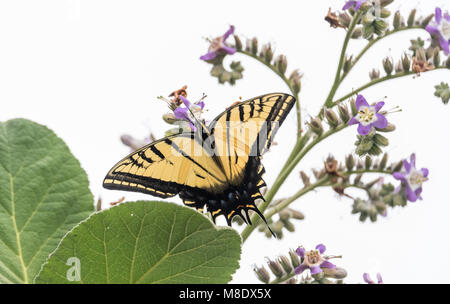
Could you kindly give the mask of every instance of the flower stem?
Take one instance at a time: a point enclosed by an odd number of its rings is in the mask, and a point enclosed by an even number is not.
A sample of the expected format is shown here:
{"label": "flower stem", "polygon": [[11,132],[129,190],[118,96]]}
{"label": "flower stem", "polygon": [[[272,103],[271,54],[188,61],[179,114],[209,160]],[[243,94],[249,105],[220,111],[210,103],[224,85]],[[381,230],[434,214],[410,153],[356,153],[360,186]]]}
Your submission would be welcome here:
{"label": "flower stem", "polygon": [[325,102],[325,106],[330,107],[331,107],[331,103],[338,88],[341,82],[341,74],[343,66],[347,48],[350,39],[354,29],[360,17],[360,12],[357,12],[352,19],[352,22],[351,22],[347,31],[341,51],[340,58],[333,85]]}
{"label": "flower stem", "polygon": [[419,29],[424,29],[424,27],[420,26],[412,26],[410,27],[404,27],[392,30],[393,31],[386,32],[383,36],[379,36],[375,39],[370,40],[353,61],[348,70],[345,74],[343,74],[340,80],[341,84],[345,78],[353,68],[370,48],[378,42],[385,38],[386,38],[396,33],[401,32],[406,30]]}
{"label": "flower stem", "polygon": [[[383,77],[373,80],[370,82],[364,85],[340,98],[336,100],[331,103],[331,107],[332,107],[349,98],[355,94],[356,94],[374,85],[390,80],[403,77],[412,75],[416,75],[418,73],[414,72],[410,71],[411,72],[402,72],[392,75],[387,75]],[[436,68],[432,70],[425,72],[421,72],[424,73],[441,69],[449,69],[445,66],[441,66]]]}

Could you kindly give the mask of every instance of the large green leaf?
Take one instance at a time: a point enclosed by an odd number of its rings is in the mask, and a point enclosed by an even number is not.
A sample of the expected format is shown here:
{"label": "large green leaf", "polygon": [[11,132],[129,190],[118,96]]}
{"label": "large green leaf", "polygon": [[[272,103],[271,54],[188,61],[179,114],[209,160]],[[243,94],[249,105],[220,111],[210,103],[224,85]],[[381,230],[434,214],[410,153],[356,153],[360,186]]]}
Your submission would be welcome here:
{"label": "large green leaf", "polygon": [[[241,239],[237,232],[229,228],[218,228],[208,219],[193,209],[166,202],[149,202],[142,201],[122,204],[95,214],[72,230],[63,240],[56,251],[51,255],[36,279],[36,283],[228,283],[239,264]],[[71,263],[78,258],[79,281],[74,273],[77,263]]]}
{"label": "large green leaf", "polygon": [[0,283],[31,283],[49,254],[55,249],[63,236],[80,221],[88,217],[93,210],[93,197],[89,189],[87,176],[64,142],[46,127],[24,119],[15,119],[4,123],[0,122]]}

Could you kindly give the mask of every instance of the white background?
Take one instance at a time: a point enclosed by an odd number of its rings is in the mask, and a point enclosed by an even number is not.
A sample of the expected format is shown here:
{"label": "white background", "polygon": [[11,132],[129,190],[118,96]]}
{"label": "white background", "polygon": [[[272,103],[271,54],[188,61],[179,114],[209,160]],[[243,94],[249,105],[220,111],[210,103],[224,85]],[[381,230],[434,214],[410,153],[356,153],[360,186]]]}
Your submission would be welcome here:
{"label": "white background", "polygon": [[[22,117],[47,125],[65,141],[88,173],[92,192],[107,204],[125,195],[127,200],[152,199],[147,195],[105,190],[101,185],[103,177],[112,165],[129,152],[121,143],[118,137],[125,132],[142,139],[152,130],[158,138],[170,127],[160,119],[168,108],[155,96],[166,95],[185,84],[189,87],[189,98],[195,99],[205,92],[208,96],[206,116],[213,117],[241,96],[245,99],[275,91],[287,91],[285,85],[271,71],[248,58],[236,54],[232,60],[241,60],[245,68],[244,77],[236,86],[218,85],[216,79],[209,76],[210,65],[198,60],[206,51],[209,44],[203,38],[222,35],[232,23],[241,37],[257,37],[261,43],[272,42],[277,52],[285,54],[289,61],[288,72],[298,67],[304,74],[301,97],[304,120],[319,110],[331,86],[345,32],[341,29],[331,29],[323,19],[330,6],[334,10],[341,9],[343,1],[105,1],[1,1],[0,9],[0,121]],[[357,216],[350,215],[352,201],[339,197],[330,189],[322,189],[303,197],[292,205],[306,214],[306,219],[298,224],[296,232],[280,240],[269,240],[256,232],[243,247],[241,267],[234,276],[233,283],[257,283],[250,265],[265,263],[265,256],[274,258],[301,244],[308,248],[324,242],[329,254],[342,254],[344,259],[333,261],[348,271],[347,282],[362,282],[362,272],[381,272],[386,283],[449,282],[450,263],[448,182],[450,149],[448,138],[450,108],[433,96],[434,86],[442,80],[449,81],[449,72],[443,70],[389,82],[366,90],[364,94],[370,103],[385,98],[387,109],[399,105],[404,112],[389,115],[388,119],[397,125],[398,130],[389,136],[391,143],[388,149],[392,161],[407,157],[414,151],[417,155],[417,165],[430,168],[430,180],[424,185],[423,200],[403,208],[389,209],[388,216],[375,223],[360,223]],[[429,36],[423,31],[413,30],[390,37],[367,53],[339,90],[338,97],[367,82],[369,68],[381,68],[382,57],[392,56],[396,61],[409,45],[409,39]],[[329,152],[341,160],[354,149],[356,126],[328,139],[312,150],[281,189],[279,195],[290,195],[302,186],[297,171],[321,166]],[[291,113],[275,139],[278,143],[264,158],[267,184],[271,185],[287,153],[294,143],[295,115]],[[390,7],[393,12],[399,8],[406,16],[412,8],[418,8],[418,15],[428,15],[438,5],[448,8],[448,1],[440,0],[414,1],[398,0]],[[350,51],[356,51],[364,45],[364,41],[351,41]]]}

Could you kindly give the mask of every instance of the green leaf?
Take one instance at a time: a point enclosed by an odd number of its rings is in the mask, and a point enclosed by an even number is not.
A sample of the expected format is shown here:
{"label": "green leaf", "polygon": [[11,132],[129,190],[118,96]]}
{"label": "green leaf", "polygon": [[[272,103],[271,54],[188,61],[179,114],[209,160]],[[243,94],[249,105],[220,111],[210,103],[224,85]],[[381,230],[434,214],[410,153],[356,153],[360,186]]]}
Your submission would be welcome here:
{"label": "green leaf", "polygon": [[23,119],[17,119],[0,123],[0,283],[31,283],[49,254],[55,249],[63,236],[74,226],[89,215],[93,210],[93,197],[89,189],[87,176],[64,142],[46,127]]}
{"label": "green leaf", "polygon": [[[110,209],[94,214],[67,234],[56,251],[51,255],[36,279],[36,283],[225,283],[229,282],[239,265],[241,238],[235,230],[228,228],[218,228],[207,218],[193,209],[166,202],[140,201],[136,202],[123,203]],[[76,269],[77,263],[71,263],[78,258],[80,268]]]}

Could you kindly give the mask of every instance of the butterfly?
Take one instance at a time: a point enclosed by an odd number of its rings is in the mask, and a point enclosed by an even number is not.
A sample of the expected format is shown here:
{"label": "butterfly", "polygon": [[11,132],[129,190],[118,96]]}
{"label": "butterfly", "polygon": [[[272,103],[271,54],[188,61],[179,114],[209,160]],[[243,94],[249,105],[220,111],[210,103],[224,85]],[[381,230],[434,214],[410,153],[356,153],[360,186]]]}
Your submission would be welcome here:
{"label": "butterfly", "polygon": [[265,170],[261,162],[262,155],[269,149],[276,133],[295,103],[295,97],[282,93],[271,93],[234,104],[219,115],[206,126],[200,121],[195,131],[176,134],[155,141],[135,151],[118,162],[107,174],[103,183],[104,188],[111,189],[140,192],[163,198],[179,195],[185,205],[203,212],[205,208],[211,214],[214,224],[218,216],[224,215],[229,226],[234,216],[239,216],[247,223],[252,225],[248,211],[254,211],[267,223],[262,213],[258,209],[254,201],[262,198],[261,189],[267,185],[262,178]]}

